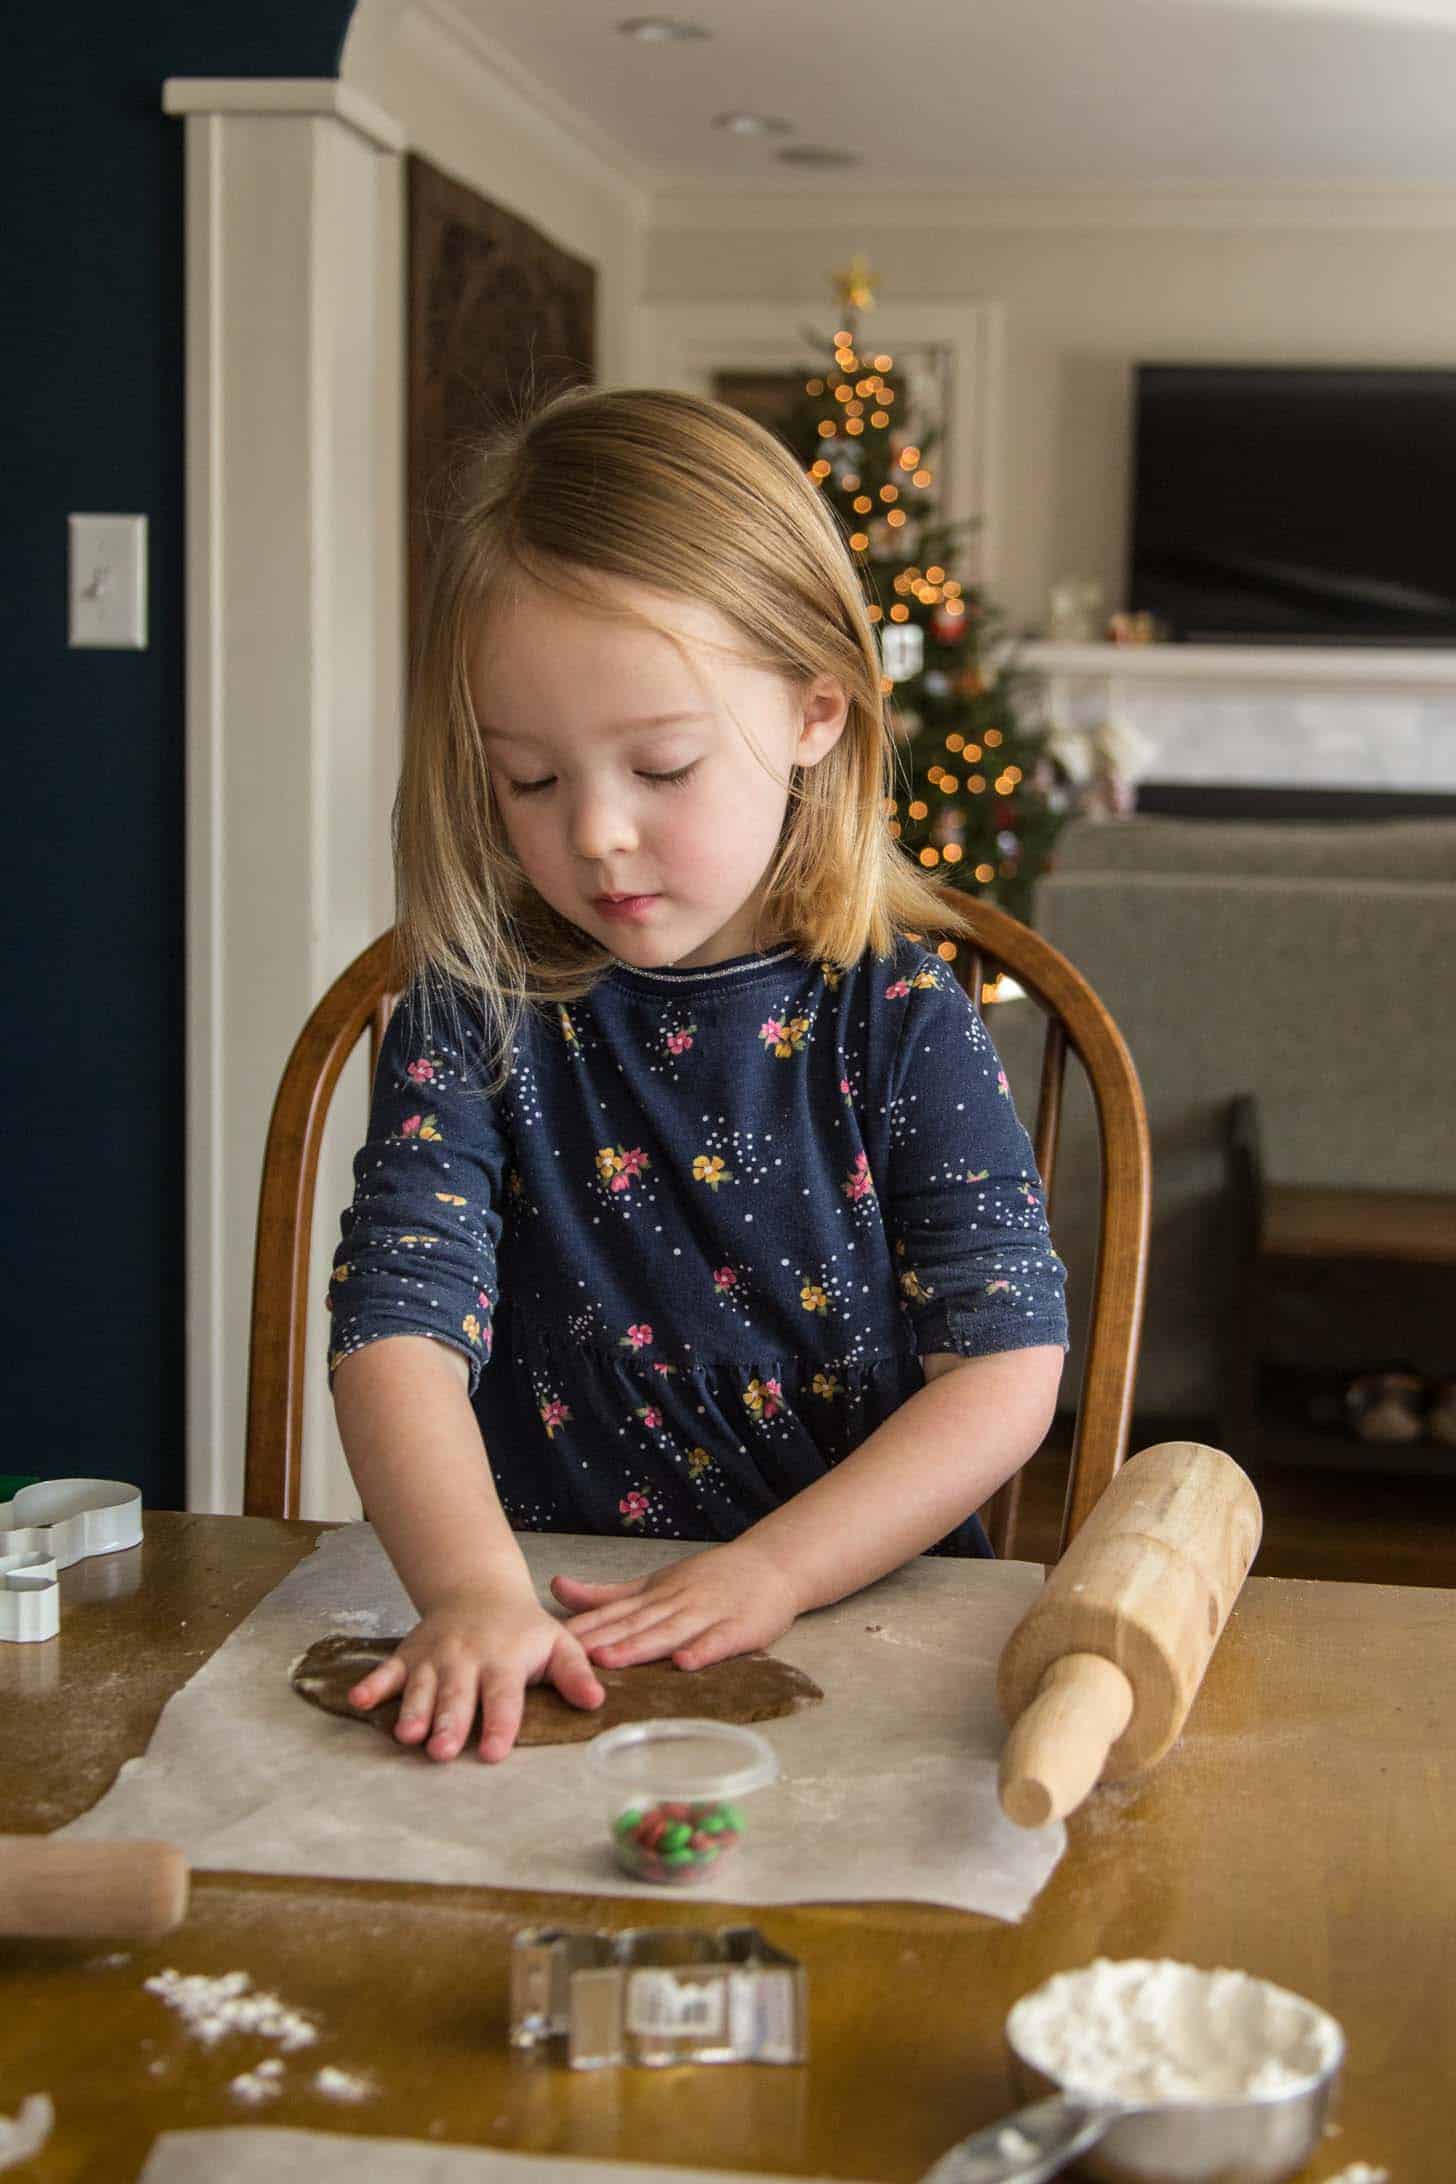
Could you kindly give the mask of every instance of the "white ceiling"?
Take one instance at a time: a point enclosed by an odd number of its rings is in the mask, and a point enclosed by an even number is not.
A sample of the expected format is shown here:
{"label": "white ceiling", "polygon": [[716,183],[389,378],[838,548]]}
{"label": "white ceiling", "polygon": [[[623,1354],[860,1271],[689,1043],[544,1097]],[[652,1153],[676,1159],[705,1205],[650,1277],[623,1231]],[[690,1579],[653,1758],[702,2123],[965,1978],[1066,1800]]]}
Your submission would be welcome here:
{"label": "white ceiling", "polygon": [[[437,0],[435,11],[467,22],[508,67],[517,85],[637,180],[653,186],[738,183],[749,189],[993,188],[1135,190],[1289,186],[1338,189],[1449,188],[1456,184],[1456,0],[680,0]],[[711,38],[680,44],[640,43],[617,34],[618,20],[647,12],[684,17],[712,31]],[[839,145],[862,153],[862,162],[835,175],[787,166],[773,157],[776,143]],[[714,114],[739,108],[784,116],[796,125],[791,139],[739,139],[711,126]]]}

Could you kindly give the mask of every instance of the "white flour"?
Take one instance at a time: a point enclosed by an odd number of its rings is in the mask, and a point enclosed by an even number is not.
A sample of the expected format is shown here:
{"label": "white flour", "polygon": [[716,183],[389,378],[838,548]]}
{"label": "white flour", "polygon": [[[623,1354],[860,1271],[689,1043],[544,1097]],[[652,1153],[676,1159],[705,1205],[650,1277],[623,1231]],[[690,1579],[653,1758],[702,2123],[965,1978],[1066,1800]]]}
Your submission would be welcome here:
{"label": "white flour", "polygon": [[7,2169],[27,2163],[46,2143],[54,2124],[54,2107],[48,2093],[37,2093],[24,2098],[14,2119],[0,2115],[0,2169]]}
{"label": "white flour", "polygon": [[1022,2057],[1068,2090],[1088,2096],[1136,2101],[1230,2098],[1291,2090],[1314,2079],[1338,2059],[1343,2045],[1339,2025],[1325,2012],[1287,1990],[1237,1971],[1206,1971],[1168,1960],[1097,1960],[1087,1968],[1055,1976],[1016,2005],[1008,2017],[1007,2032]]}
{"label": "white flour", "polygon": [[248,1973],[237,1970],[214,1978],[203,1975],[184,1975],[170,1968],[143,1981],[146,1990],[155,1994],[181,2016],[189,2031],[207,2044],[231,2033],[249,2033],[275,2041],[288,2052],[313,2043],[318,2037],[317,2023],[305,2013],[291,2009],[272,1994],[254,1990]]}
{"label": "white flour", "polygon": [[1388,2184],[1389,2172],[1383,2168],[1377,2168],[1363,2162],[1356,2162],[1329,2180],[1329,2184]]}

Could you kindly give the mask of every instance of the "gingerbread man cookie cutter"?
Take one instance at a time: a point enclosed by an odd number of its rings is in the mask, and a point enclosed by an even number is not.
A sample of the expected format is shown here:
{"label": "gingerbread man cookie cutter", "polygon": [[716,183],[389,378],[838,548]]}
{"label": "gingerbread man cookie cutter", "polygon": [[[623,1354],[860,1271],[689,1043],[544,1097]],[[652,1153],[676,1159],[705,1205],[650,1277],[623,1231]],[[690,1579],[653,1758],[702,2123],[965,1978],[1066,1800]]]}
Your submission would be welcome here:
{"label": "gingerbread man cookie cutter", "polygon": [[80,1560],[137,1546],[143,1538],[141,1493],[133,1484],[109,1480],[77,1478],[39,1482],[21,1489],[11,1502],[0,1504],[0,1642],[38,1642],[58,1635],[60,1604],[59,1571]]}

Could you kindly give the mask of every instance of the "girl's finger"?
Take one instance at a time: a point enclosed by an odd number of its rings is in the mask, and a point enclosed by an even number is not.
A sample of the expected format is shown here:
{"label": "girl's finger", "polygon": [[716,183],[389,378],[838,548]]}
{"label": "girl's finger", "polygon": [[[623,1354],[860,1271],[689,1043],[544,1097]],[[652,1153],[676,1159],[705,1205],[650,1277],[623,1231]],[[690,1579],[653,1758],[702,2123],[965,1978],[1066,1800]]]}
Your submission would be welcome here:
{"label": "girl's finger", "polygon": [[475,1670],[451,1667],[441,1676],[434,1709],[433,1729],[426,1748],[429,1757],[441,1761],[454,1759],[469,1736],[476,1709],[477,1679]]}
{"label": "girl's finger", "polygon": [[367,1710],[391,1695],[405,1684],[408,1671],[406,1661],[397,1653],[390,1656],[365,1675],[347,1694],[350,1704]]}
{"label": "girl's finger", "polygon": [[641,1591],[642,1580],[605,1584],[584,1582],[564,1575],[552,1577],[550,1588],[554,1596],[562,1605],[579,1610],[596,1606]]}
{"label": "girl's finger", "polygon": [[608,1668],[623,1668],[669,1657],[677,1658],[675,1649],[690,1643],[714,1626],[703,1612],[684,1609],[642,1631],[606,1646],[592,1646],[591,1657]]}
{"label": "girl's finger", "polygon": [[482,1759],[497,1763],[508,1755],[518,1733],[524,1706],[524,1686],[522,1680],[508,1671],[495,1671],[482,1679],[482,1729],[479,1747]]}
{"label": "girl's finger", "polygon": [[580,1611],[568,1617],[565,1626],[574,1636],[583,1639],[608,1627],[613,1627],[626,1618],[646,1609],[657,1610],[670,1604],[672,1596],[660,1588],[650,1591],[638,1588],[622,1599]]}
{"label": "girl's finger", "polygon": [[602,1619],[583,1629],[575,1619],[566,1626],[569,1635],[582,1645],[589,1655],[594,1655],[601,1646],[615,1644],[630,1637],[634,1637],[682,1612],[683,1603],[658,1599],[638,1605],[631,1603],[609,1613],[604,1611]]}
{"label": "girl's finger", "polygon": [[703,1668],[747,1650],[734,1624],[726,1619],[711,1624],[673,1652],[671,1656],[676,1666],[686,1671]]}
{"label": "girl's finger", "polygon": [[407,1743],[417,1743],[427,1735],[433,1713],[437,1679],[434,1669],[427,1663],[418,1663],[410,1669],[398,1721],[394,1732],[397,1740]]}
{"label": "girl's finger", "polygon": [[553,1650],[547,1669],[547,1676],[564,1699],[577,1706],[592,1710],[605,1699],[605,1691],[582,1648],[564,1634]]}

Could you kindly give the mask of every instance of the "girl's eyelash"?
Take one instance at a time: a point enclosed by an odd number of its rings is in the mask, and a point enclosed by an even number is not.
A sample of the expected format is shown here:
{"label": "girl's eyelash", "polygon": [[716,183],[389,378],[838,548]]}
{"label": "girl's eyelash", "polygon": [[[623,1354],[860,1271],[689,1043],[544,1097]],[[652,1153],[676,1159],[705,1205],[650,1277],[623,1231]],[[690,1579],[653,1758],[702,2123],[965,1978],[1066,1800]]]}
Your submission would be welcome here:
{"label": "girl's eyelash", "polygon": [[[668,773],[642,773],[639,777],[661,785],[681,785],[696,771],[699,761],[694,761],[681,768]],[[555,777],[546,777],[542,780],[533,782],[509,782],[511,794],[518,796],[528,795],[545,790],[553,784]]]}

